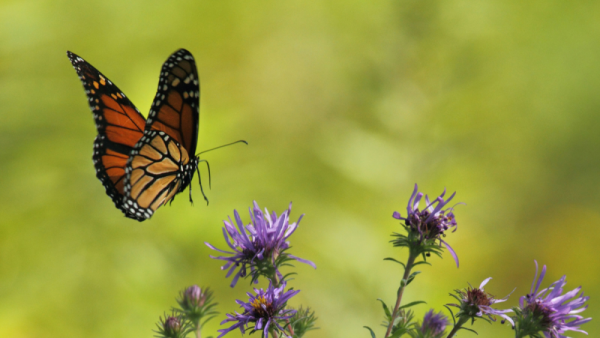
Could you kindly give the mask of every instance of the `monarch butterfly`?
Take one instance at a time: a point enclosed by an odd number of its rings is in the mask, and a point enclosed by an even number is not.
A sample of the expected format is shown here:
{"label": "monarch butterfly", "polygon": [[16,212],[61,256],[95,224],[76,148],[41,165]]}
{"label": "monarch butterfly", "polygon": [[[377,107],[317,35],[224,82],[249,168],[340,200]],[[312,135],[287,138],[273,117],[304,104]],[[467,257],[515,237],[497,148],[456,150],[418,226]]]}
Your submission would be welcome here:
{"label": "monarch butterfly", "polygon": [[[94,143],[93,160],[98,177],[116,206],[128,217],[140,221],[150,218],[159,207],[174,199],[175,195],[184,190],[190,183],[196,170],[200,179],[198,164],[205,161],[195,155],[199,124],[199,80],[195,62],[191,53],[183,48],[171,55],[162,66],[157,93],[150,110],[147,120],[116,85],[90,64],[72,52],[67,51],[67,55],[83,84],[94,118],[98,134]],[[203,198],[209,202],[202,190]]]}

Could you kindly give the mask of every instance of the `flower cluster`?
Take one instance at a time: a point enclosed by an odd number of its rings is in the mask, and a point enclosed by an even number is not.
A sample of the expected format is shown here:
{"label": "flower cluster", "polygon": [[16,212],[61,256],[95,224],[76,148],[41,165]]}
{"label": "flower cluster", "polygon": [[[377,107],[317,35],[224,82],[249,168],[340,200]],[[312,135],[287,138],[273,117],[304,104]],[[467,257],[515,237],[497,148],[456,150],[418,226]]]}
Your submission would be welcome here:
{"label": "flower cluster", "polygon": [[[407,234],[394,233],[394,247],[406,247],[410,250],[405,264],[393,258],[385,258],[400,264],[404,269],[397,292],[394,307],[388,306],[384,300],[380,299],[384,313],[385,338],[396,338],[407,336],[414,338],[453,338],[459,330],[475,331],[464,327],[465,323],[481,319],[491,323],[502,317],[501,323],[510,322],[516,338],[567,338],[563,333],[570,331],[586,333],[579,327],[592,319],[581,315],[587,308],[586,302],[590,299],[581,292],[581,286],[563,294],[566,283],[566,275],[544,289],[539,290],[547,271],[545,264],[538,279],[538,265],[536,260],[536,273],[529,293],[520,298],[520,306],[513,309],[497,309],[497,304],[506,301],[510,295],[499,299],[484,290],[491,277],[482,281],[478,287],[469,286],[452,294],[458,303],[446,305],[452,317],[453,327],[446,337],[446,329],[451,323],[445,315],[429,310],[419,325],[413,321],[414,313],[411,307],[426,302],[417,301],[402,305],[403,294],[421,271],[412,271],[417,266],[423,264],[432,265],[426,259],[432,253],[441,256],[445,246],[458,264],[458,256],[444,239],[446,231],[457,228],[453,207],[448,207],[456,192],[444,199],[446,191],[432,201],[415,187],[408,203],[406,217],[395,211],[393,217],[402,221]],[[238,212],[234,209],[234,220],[224,221],[223,234],[230,251],[221,250],[210,244],[204,243],[210,248],[225,255],[210,258],[226,261],[220,269],[227,270],[226,278],[234,275],[230,286],[234,288],[240,277],[252,277],[251,281],[258,284],[260,276],[268,280],[268,288],[254,288],[248,295],[248,301],[235,300],[242,310],[227,314],[221,325],[229,326],[219,330],[219,338],[238,329],[243,334],[248,330],[251,334],[257,332],[264,338],[275,337],[302,338],[306,332],[313,329],[317,318],[311,309],[301,307],[297,310],[288,306],[288,302],[301,291],[290,288],[286,289],[290,280],[279,271],[283,265],[291,266],[288,262],[294,260],[316,267],[313,262],[293,256],[287,252],[290,248],[289,238],[297,229],[302,216],[295,223],[290,223],[291,203],[286,211],[279,215],[264,209],[264,213],[255,201],[250,211],[251,221],[245,226]],[[199,338],[202,326],[216,315],[211,290],[193,285],[182,291],[178,300],[179,308],[173,309],[172,315],[163,317],[158,325],[158,338],[184,338],[193,330]],[[370,327],[365,326],[373,338],[377,335]],[[455,306],[458,310],[455,314],[449,306]],[[419,204],[424,201],[424,208],[420,209]]]}
{"label": "flower cluster", "polygon": [[[279,216],[274,212],[270,214],[267,209],[262,213],[256,202],[250,211],[252,222],[244,227],[238,212],[234,210],[235,223],[225,221],[223,231],[226,242],[233,251],[223,251],[207,243],[210,248],[231,256],[209,257],[227,261],[223,269],[228,269],[227,278],[239,267],[238,271],[233,280],[231,287],[235,286],[239,278],[247,276],[246,271],[250,269],[253,282],[257,283],[260,276],[265,277],[269,282],[267,290],[254,288],[254,293],[247,293],[250,299],[246,302],[239,300],[235,301],[241,306],[243,311],[225,315],[228,317],[220,324],[233,323],[227,328],[219,330],[219,338],[236,329],[243,333],[250,329],[252,333],[260,331],[263,337],[267,338],[270,334],[276,337],[286,336],[300,338],[308,331],[315,329],[314,324],[317,319],[314,312],[308,308],[296,310],[287,307],[287,302],[301,291],[290,288],[286,292],[287,278],[280,273],[279,268],[290,260],[296,260],[316,267],[314,263],[294,256],[285,251],[291,248],[288,239],[297,228],[300,221],[289,224],[289,215],[291,211],[291,203],[286,211]],[[177,300],[180,308],[173,309],[173,315],[161,318],[157,332],[159,338],[185,338],[188,333],[194,331],[199,338],[203,325],[218,313],[213,309],[217,304],[212,302],[213,294],[208,288],[201,289],[197,284],[184,289]]]}
{"label": "flower cluster", "polygon": [[[227,256],[210,257],[227,261],[222,270],[228,269],[227,277],[231,276],[238,268],[230,286],[234,287],[239,278],[248,276],[248,268],[253,282],[257,283],[260,276],[270,281],[267,290],[254,288],[254,294],[248,293],[249,298],[247,302],[237,300],[243,311],[230,314],[220,324],[233,323],[229,328],[219,330],[221,337],[231,331],[239,328],[242,333],[249,329],[253,332],[258,331],[262,332],[262,336],[266,338],[271,334],[277,337],[282,335],[299,338],[312,329],[317,318],[309,309],[298,311],[287,307],[288,300],[300,292],[292,289],[285,291],[287,284],[287,275],[283,276],[279,269],[284,265],[291,265],[285,262],[293,260],[308,264],[316,268],[314,263],[292,255],[286,252],[290,247],[288,240],[297,228],[302,216],[294,223],[289,223],[289,216],[291,212],[291,202],[288,209],[279,216],[274,212],[270,214],[266,208],[264,214],[255,201],[254,208],[250,210],[251,223],[245,226],[238,212],[234,210],[235,223],[230,220],[224,222],[223,235],[232,252],[218,249],[208,243],[204,243],[211,248],[227,255]],[[301,317],[297,316],[300,312]]]}
{"label": "flower cluster", "polygon": [[226,277],[230,276],[238,269],[231,283],[231,287],[235,286],[239,278],[247,276],[247,269],[250,269],[253,281],[257,281],[259,274],[269,278],[275,273],[278,278],[283,278],[278,268],[286,261],[291,259],[308,264],[315,268],[317,267],[313,262],[294,256],[285,252],[290,246],[287,240],[296,230],[303,215],[294,223],[289,224],[289,216],[291,212],[291,202],[288,209],[279,216],[274,211],[271,215],[266,208],[264,214],[255,201],[254,208],[250,210],[251,223],[245,227],[238,212],[234,210],[235,223],[230,220],[224,221],[223,234],[228,246],[233,251],[225,251],[217,248],[210,244],[205,242],[208,247],[230,256],[211,256],[211,258],[223,260],[227,263],[221,267],[222,271],[228,269]]}

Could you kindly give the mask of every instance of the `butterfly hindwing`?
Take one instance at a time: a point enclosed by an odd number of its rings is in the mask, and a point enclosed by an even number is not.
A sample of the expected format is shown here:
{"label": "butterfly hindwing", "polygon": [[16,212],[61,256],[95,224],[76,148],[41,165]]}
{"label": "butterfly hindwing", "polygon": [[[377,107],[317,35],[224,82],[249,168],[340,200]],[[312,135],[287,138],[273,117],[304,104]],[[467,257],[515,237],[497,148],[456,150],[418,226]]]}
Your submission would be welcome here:
{"label": "butterfly hindwing", "polygon": [[134,149],[126,165],[125,196],[122,202],[129,217],[142,221],[148,218],[162,205],[173,199],[175,195],[183,189],[182,184],[190,181],[189,172],[195,162],[191,161],[185,148],[174,139],[162,131],[151,130],[146,132]]}
{"label": "butterfly hindwing", "polygon": [[125,167],[130,154],[134,146],[143,135],[146,121],[136,108],[119,88],[115,85],[105,76],[90,64],[74,53],[66,52],[69,58],[81,80],[88,98],[88,102],[93,114],[98,134],[94,143],[94,150],[93,159],[96,170],[96,174],[117,207],[124,212],[126,211],[122,206],[122,199],[124,191]]}

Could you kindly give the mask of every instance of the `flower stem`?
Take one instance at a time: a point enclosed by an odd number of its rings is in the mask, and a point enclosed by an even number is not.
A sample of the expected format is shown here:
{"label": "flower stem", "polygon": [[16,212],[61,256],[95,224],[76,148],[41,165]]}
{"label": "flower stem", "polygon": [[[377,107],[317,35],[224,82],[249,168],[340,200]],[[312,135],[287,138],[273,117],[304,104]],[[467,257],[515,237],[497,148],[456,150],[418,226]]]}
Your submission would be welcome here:
{"label": "flower stem", "polygon": [[514,327],[515,333],[515,338],[520,338],[525,337],[525,335],[521,333],[518,326],[516,326]]}
{"label": "flower stem", "polygon": [[195,331],[196,337],[197,338],[201,338],[201,330],[199,326],[198,326]]}
{"label": "flower stem", "polygon": [[[389,337],[391,333],[394,323],[396,319],[400,313],[399,309],[405,287],[406,287],[405,282],[402,282],[400,287],[398,291],[398,295],[397,299],[388,328],[384,337]],[[418,254],[414,254],[411,249],[406,265],[402,281],[408,281],[409,276],[415,260]]]}
{"label": "flower stem", "polygon": [[468,319],[468,317],[463,318],[459,317],[459,319],[457,323],[455,325],[452,330],[447,337],[448,338],[452,338],[456,333]]}

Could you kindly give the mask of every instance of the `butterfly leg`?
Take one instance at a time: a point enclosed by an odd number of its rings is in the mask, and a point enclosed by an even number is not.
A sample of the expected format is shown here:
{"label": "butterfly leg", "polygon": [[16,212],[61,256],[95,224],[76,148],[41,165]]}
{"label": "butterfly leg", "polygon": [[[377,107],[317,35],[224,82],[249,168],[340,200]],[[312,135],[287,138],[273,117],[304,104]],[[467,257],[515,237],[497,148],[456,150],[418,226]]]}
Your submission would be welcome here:
{"label": "butterfly leg", "polygon": [[[203,190],[203,188],[201,182],[201,178],[198,166],[196,166],[196,169],[198,173],[199,181],[200,188],[204,198],[208,205],[209,202]],[[209,164],[207,160],[199,160],[198,163],[203,162],[207,163],[206,164],[209,176],[209,188],[211,188],[211,179],[210,168]]]}

